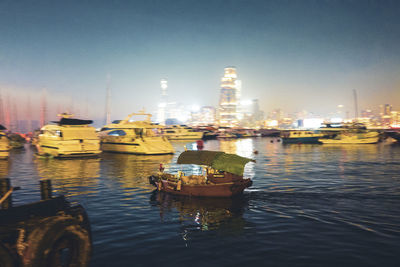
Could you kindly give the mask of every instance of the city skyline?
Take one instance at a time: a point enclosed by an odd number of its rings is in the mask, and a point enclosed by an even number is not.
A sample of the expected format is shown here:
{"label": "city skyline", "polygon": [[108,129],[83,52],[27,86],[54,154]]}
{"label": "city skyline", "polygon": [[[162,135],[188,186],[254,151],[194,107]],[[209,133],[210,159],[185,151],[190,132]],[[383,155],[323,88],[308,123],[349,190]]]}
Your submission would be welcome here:
{"label": "city skyline", "polygon": [[[98,1],[94,3],[73,1],[66,3],[47,1],[3,1],[0,5],[0,32],[2,39],[0,46],[0,92],[4,99],[8,94],[17,99],[22,109],[30,97],[32,109],[37,108],[43,88],[47,90],[48,102],[54,106],[79,108],[81,114],[88,113],[96,119],[104,118],[107,79],[110,75],[112,119],[117,119],[143,108],[156,115],[161,77],[167,79],[169,96],[176,102],[217,107],[219,98],[220,79],[226,66],[235,66],[242,82],[242,99],[259,99],[260,109],[267,112],[280,108],[291,114],[305,109],[321,114],[327,114],[335,110],[338,105],[343,105],[348,111],[353,112],[353,89],[358,91],[359,110],[390,104],[398,111],[400,98],[400,27],[397,22],[400,14],[399,4],[395,1],[204,1],[200,3],[195,1]],[[24,111],[20,111],[19,117],[23,117]]]}

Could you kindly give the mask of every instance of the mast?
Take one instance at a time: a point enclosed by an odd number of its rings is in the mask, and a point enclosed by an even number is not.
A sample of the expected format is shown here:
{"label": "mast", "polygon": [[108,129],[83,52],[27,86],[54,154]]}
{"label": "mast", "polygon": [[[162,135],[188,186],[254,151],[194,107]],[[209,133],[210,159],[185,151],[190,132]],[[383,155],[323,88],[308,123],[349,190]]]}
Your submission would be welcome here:
{"label": "mast", "polygon": [[355,122],[359,121],[358,120],[358,104],[357,97],[357,93],[355,89],[353,89],[354,102],[355,114]]}
{"label": "mast", "polygon": [[31,103],[30,94],[28,94],[27,99],[26,116],[27,121],[27,125],[25,130],[26,130],[28,134],[28,132],[32,132],[33,131],[32,128],[32,115],[31,117],[32,112],[31,107]]}
{"label": "mast", "polygon": [[10,97],[7,91],[6,101],[5,114],[5,125],[7,129],[9,129],[11,125],[11,118],[10,109],[11,111],[10,105],[11,107],[10,102]]}
{"label": "mast", "polygon": [[3,125],[4,125],[5,121],[4,120],[4,109],[2,95],[0,90],[0,124]]}
{"label": "mast", "polygon": [[107,81],[106,98],[106,125],[111,123],[111,102],[110,104],[111,99],[110,82],[110,74],[107,74]]}
{"label": "mast", "polygon": [[43,127],[47,122],[47,111],[46,94],[46,90],[44,87],[42,91],[41,102],[40,119],[40,127]]}

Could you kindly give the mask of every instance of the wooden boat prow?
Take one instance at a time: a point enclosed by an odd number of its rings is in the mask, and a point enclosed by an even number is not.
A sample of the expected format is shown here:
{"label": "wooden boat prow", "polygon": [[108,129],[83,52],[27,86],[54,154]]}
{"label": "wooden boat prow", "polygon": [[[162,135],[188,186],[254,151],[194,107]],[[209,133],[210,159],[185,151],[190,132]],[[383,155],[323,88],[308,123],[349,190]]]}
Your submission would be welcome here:
{"label": "wooden boat prow", "polygon": [[244,179],[243,174],[244,166],[249,162],[254,160],[236,155],[217,151],[185,151],[179,156],[177,164],[194,164],[203,166],[203,175],[185,175],[181,170],[176,174],[165,173],[160,167],[160,172],[149,177],[149,182],[155,186],[160,191],[166,192],[178,195],[182,195],[206,197],[230,197],[242,193],[244,189],[252,185],[251,178]]}

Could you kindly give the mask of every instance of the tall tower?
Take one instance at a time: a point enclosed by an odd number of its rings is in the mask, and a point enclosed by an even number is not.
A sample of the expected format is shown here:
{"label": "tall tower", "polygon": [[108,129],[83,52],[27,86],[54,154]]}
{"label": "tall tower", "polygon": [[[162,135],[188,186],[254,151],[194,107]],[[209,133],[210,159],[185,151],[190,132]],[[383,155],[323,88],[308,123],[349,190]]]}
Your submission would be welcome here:
{"label": "tall tower", "polygon": [[167,108],[167,95],[168,81],[165,79],[161,79],[160,82],[161,90],[161,94],[160,101],[158,105],[157,121],[161,124],[165,124],[166,117],[167,113],[166,106]]}
{"label": "tall tower", "polygon": [[226,67],[224,70],[224,75],[221,79],[221,86],[219,106],[218,113],[218,120],[220,126],[236,126],[238,123],[237,112],[238,98],[237,100],[238,94],[237,88],[238,84],[237,80],[236,67]]}

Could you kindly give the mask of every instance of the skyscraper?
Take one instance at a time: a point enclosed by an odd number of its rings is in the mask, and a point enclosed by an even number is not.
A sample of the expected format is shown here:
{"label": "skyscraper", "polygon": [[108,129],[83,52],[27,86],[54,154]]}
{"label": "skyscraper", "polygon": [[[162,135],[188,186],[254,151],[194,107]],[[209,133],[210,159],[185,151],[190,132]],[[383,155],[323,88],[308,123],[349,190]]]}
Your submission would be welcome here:
{"label": "skyscraper", "polygon": [[161,89],[161,94],[160,101],[158,105],[157,120],[157,122],[161,124],[165,124],[165,120],[167,119],[166,108],[167,110],[167,95],[168,81],[165,79],[161,79],[160,83]]}
{"label": "skyscraper", "polygon": [[218,113],[218,121],[220,126],[236,126],[238,123],[237,111],[238,101],[239,101],[238,97],[240,93],[237,88],[238,84],[237,78],[236,67],[226,67],[224,70],[224,75],[221,79],[221,86],[219,106]]}

